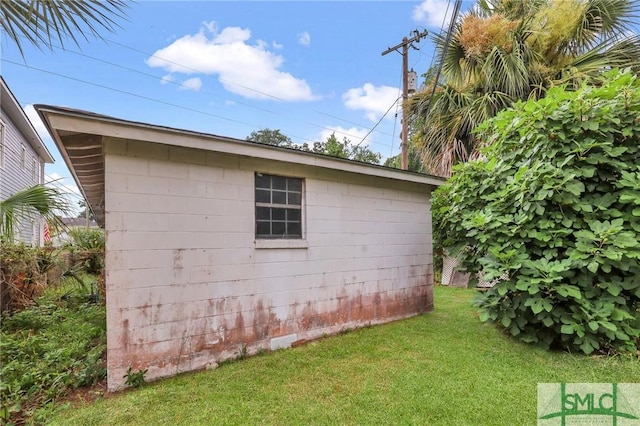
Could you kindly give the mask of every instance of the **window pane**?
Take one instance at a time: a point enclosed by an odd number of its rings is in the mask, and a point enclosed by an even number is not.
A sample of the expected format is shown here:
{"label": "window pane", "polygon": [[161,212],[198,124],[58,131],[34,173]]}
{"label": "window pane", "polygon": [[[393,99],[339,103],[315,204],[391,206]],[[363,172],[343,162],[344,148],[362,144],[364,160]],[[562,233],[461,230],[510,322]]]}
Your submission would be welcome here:
{"label": "window pane", "polygon": [[273,188],[274,189],[286,190],[286,184],[287,178],[278,176],[272,176],[272,180]]}
{"label": "window pane", "polygon": [[287,220],[289,221],[293,221],[300,222],[301,220],[301,210],[297,209],[287,209]]}
{"label": "window pane", "polygon": [[270,191],[266,190],[264,190],[256,189],[256,202],[260,202],[269,203],[271,202],[270,197]]}
{"label": "window pane", "polygon": [[285,232],[285,222],[274,222],[276,221],[272,222],[272,234],[275,236],[284,236]]}
{"label": "window pane", "polygon": [[301,192],[302,190],[302,179],[290,178],[288,180],[288,190],[291,191],[296,191]]}
{"label": "window pane", "polygon": [[259,220],[270,220],[270,211],[271,209],[267,207],[257,207],[256,210],[256,219]]}
{"label": "window pane", "polygon": [[301,236],[301,224],[298,222],[288,222],[287,225],[287,235],[292,236]]}
{"label": "window pane", "polygon": [[265,174],[255,173],[255,202],[261,205],[256,205],[255,209],[256,233],[256,238],[302,238],[302,194],[303,180],[298,178],[290,178]]}
{"label": "window pane", "polygon": [[299,193],[288,193],[288,204],[293,205],[301,205],[301,194]]}
{"label": "window pane", "polygon": [[258,172],[255,176],[255,184],[256,188],[270,188],[270,175],[258,174]]}
{"label": "window pane", "polygon": [[286,210],[285,209],[273,208],[272,211],[272,220],[279,220],[284,221],[285,219],[285,214]]}
{"label": "window pane", "polygon": [[272,198],[272,203],[279,204],[286,204],[286,192],[278,191],[273,190],[275,191],[272,192],[273,200]]}
{"label": "window pane", "polygon": [[256,234],[259,236],[269,236],[270,234],[270,223],[268,222],[262,222],[258,221],[256,225]]}

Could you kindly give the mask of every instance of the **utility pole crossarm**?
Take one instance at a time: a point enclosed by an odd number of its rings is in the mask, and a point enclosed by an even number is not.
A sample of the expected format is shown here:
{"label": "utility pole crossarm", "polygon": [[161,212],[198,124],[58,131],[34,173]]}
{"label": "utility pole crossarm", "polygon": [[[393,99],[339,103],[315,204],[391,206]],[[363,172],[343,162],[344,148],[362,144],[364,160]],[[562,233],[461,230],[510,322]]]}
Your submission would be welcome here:
{"label": "utility pole crossarm", "polygon": [[408,47],[414,42],[426,37],[428,33],[426,30],[419,32],[416,29],[414,37],[410,38],[404,37],[401,43],[382,52],[382,56],[402,48],[402,52],[401,53],[403,58],[402,65],[402,71],[403,93],[402,97],[403,101],[402,108],[403,108],[401,144],[401,166],[402,170],[408,170],[408,147],[407,143],[408,131],[407,113],[408,87]]}
{"label": "utility pole crossarm", "polygon": [[397,45],[393,47],[391,47],[384,51],[381,55],[383,56],[402,47],[405,45],[418,41],[428,35],[428,31],[424,30],[422,33],[418,33],[413,37],[411,39],[403,38],[403,41]]}

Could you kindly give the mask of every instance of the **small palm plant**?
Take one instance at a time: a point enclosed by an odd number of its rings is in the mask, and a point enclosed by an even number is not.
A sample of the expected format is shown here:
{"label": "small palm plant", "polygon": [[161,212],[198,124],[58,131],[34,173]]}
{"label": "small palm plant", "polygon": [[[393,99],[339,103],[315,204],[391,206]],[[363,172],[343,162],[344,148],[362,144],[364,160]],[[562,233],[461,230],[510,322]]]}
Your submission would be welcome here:
{"label": "small palm plant", "polygon": [[26,220],[28,221],[32,220],[37,221],[41,219],[53,224],[59,223],[59,215],[67,215],[71,210],[71,205],[65,194],[57,189],[40,184],[20,190],[4,200],[0,201],[0,240],[4,243],[11,244],[15,242],[15,232],[17,224]]}

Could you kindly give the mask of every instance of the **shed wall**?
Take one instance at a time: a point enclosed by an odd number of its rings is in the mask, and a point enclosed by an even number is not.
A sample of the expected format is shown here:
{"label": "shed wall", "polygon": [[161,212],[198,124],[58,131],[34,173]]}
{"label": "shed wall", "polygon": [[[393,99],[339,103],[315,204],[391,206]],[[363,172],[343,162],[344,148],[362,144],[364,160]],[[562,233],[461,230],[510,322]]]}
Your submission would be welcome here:
{"label": "shed wall", "polygon": [[[200,368],[237,355],[245,344],[250,354],[260,348],[274,349],[348,328],[389,321],[432,310],[432,264],[430,194],[426,186],[321,169],[148,143],[106,139],[105,144],[105,198],[107,245],[106,272],[108,339],[108,387],[112,390],[121,387],[126,369],[148,369],[147,378],[151,379]],[[256,248],[254,216],[254,172],[305,178],[304,214],[306,231],[305,248]]]}

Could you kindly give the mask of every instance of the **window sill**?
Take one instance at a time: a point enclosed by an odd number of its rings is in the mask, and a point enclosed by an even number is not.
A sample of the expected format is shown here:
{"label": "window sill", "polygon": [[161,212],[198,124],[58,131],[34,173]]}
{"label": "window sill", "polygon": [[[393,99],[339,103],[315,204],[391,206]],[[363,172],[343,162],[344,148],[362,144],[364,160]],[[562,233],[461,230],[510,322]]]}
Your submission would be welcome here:
{"label": "window sill", "polygon": [[288,240],[284,239],[280,240],[264,239],[256,239],[255,242],[255,248],[258,249],[307,249],[308,245],[307,241],[303,239],[292,239]]}

